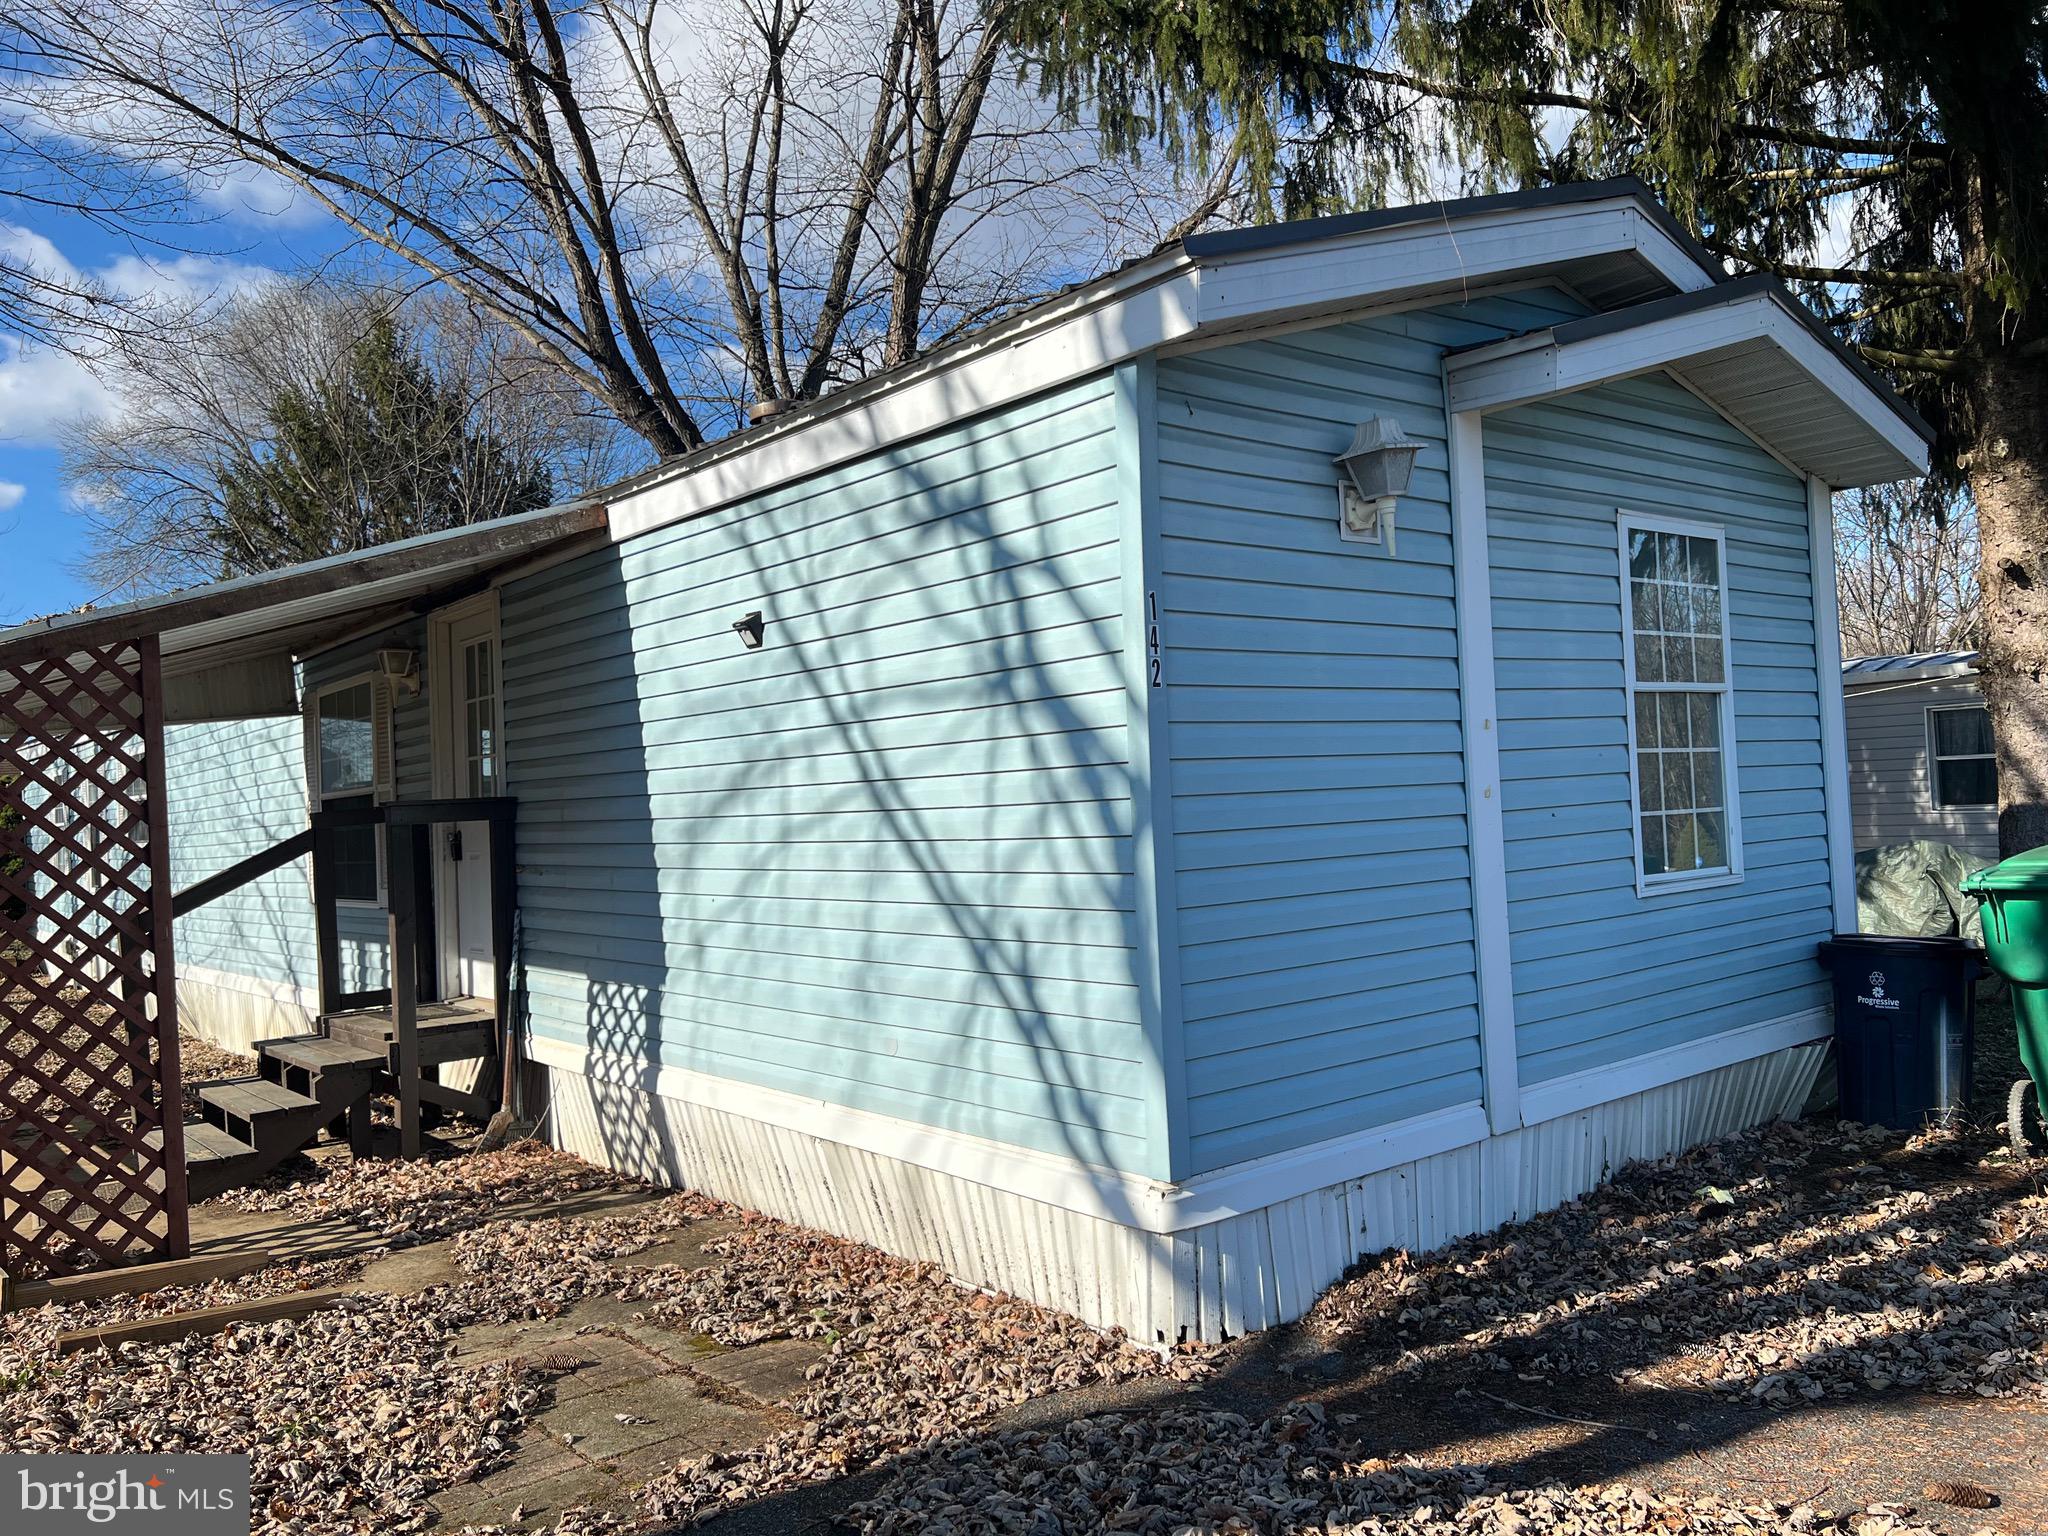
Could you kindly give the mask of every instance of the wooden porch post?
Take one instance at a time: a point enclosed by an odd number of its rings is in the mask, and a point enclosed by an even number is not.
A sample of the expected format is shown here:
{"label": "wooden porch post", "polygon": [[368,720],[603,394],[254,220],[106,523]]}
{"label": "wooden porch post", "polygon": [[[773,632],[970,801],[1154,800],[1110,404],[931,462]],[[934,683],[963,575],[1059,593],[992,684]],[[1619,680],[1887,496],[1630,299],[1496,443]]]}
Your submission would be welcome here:
{"label": "wooden porch post", "polygon": [[325,1015],[339,1011],[340,985],[340,947],[333,872],[335,853],[334,829],[317,809],[312,816],[312,887],[316,921],[316,947],[320,1014]]}
{"label": "wooden porch post", "polygon": [[412,825],[387,819],[383,827],[387,865],[389,964],[391,1005],[398,1055],[398,1094],[401,1156],[408,1158],[418,1157],[422,1150],[421,1080],[420,1048],[417,1030],[418,904],[415,863],[416,835]]}
{"label": "wooden porch post", "polygon": [[515,930],[514,919],[517,885],[514,822],[509,807],[503,807],[489,819],[492,892],[495,1022],[501,1074],[500,1109],[513,1112],[518,1070],[512,1026],[515,1018],[514,1000],[511,994],[511,961]]}
{"label": "wooden porch post", "polygon": [[154,955],[155,1024],[158,1038],[159,1100],[165,1187],[166,1256],[171,1259],[185,1258],[189,1251],[187,1169],[182,1130],[184,1112],[175,978],[173,884],[170,861],[161,665],[159,639],[153,633],[136,642],[141,696],[148,842],[150,946]]}

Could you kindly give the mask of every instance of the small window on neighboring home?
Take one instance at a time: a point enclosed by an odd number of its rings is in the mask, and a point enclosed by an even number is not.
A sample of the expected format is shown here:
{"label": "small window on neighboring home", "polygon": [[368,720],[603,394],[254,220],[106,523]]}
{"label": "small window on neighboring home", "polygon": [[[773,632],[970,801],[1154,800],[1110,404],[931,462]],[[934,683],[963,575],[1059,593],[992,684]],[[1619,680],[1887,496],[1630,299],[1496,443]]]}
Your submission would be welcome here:
{"label": "small window on neighboring home", "polygon": [[[324,810],[366,807],[375,804],[376,764],[378,747],[373,679],[364,679],[322,690],[316,700],[316,739],[319,803]],[[337,828],[334,843],[333,876],[336,900],[376,905],[382,902],[381,840],[374,824]]]}
{"label": "small window on neighboring home", "polygon": [[1625,656],[1634,783],[1639,888],[1644,891],[1739,875],[1741,856],[1731,759],[1734,724],[1726,614],[1725,554],[1720,534],[1712,528],[1621,515],[1623,577],[1628,597]]}
{"label": "small window on neighboring home", "polygon": [[1978,705],[1930,708],[1928,714],[1932,792],[1936,808],[1995,807],[1997,803],[1997,780],[1992,731],[1987,708]]}

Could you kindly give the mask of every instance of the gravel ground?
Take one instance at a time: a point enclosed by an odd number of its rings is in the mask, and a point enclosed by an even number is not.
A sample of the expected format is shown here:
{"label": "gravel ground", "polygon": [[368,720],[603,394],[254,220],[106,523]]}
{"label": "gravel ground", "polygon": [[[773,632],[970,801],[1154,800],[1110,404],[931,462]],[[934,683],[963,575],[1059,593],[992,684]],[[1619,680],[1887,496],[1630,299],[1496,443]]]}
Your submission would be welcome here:
{"label": "gravel ground", "polygon": [[364,1296],[302,1319],[234,1328],[220,1335],[85,1353],[41,1380],[0,1397],[0,1440],[19,1453],[215,1452],[251,1456],[254,1529],[280,1536],[333,1531],[406,1531],[425,1523],[427,1494],[478,1474],[507,1456],[516,1422],[543,1399],[538,1379],[512,1365],[457,1369],[444,1360],[454,1334],[448,1311],[408,1298]]}
{"label": "gravel ground", "polygon": [[909,1462],[885,1494],[848,1512],[867,1536],[983,1536],[1126,1531],[1138,1536],[1248,1532],[1373,1536],[1522,1536],[1526,1533],[1781,1533],[1785,1536],[1903,1536],[1928,1531],[1899,1506],[1840,1512],[1808,1505],[1752,1505],[1707,1498],[1666,1498],[1631,1486],[1503,1488],[1482,1467],[1433,1467],[1361,1456],[1354,1441],[1316,1403],[1299,1403],[1260,1423],[1222,1410],[1171,1410],[1144,1416],[1113,1414],[1078,1419],[1051,1430],[1003,1434],[929,1451]]}
{"label": "gravel ground", "polygon": [[1781,1407],[1827,1397],[1908,1388],[1994,1397],[2048,1390],[2048,1162],[2016,1163],[1989,1142],[1796,1121],[1761,1129],[1628,1171],[1605,1188],[1546,1217],[1454,1244],[1421,1263],[1400,1252],[1369,1261],[1320,1300],[1308,1322],[1334,1344],[1377,1353],[1398,1375],[1463,1360],[1530,1377],[1624,1377],[1638,1373]]}
{"label": "gravel ground", "polygon": [[[1770,1413],[1905,1393],[2048,1402],[2048,1162],[2013,1163],[1986,1134],[1913,1138],[1860,1127],[1803,1123],[1770,1127],[1622,1173],[1609,1186],[1556,1213],[1422,1257],[1396,1252],[1367,1261],[1324,1297],[1283,1355],[1277,1379],[1234,1373],[1236,1399],[1208,1392],[1197,1402],[954,1440],[907,1457],[850,1517],[867,1536],[1226,1532],[1462,1533],[1755,1532],[1787,1536],[1964,1530],[1999,1517],[1940,1507],[1930,1494],[1907,1504],[1754,1503],[1758,1489],[1737,1480],[1700,1495],[1704,1459],[1690,1466],[1686,1494],[1661,1481],[1677,1470],[1642,1424],[1659,1403],[1678,1421],[1717,1401],[1717,1434],[1770,1423]],[[1541,1461],[1530,1441],[1487,1422],[1577,1430],[1589,1461],[1649,1465],[1662,1493],[1614,1481],[1567,1489],[1537,1476],[1470,1466],[1476,1442],[1446,1428],[1462,1421],[1512,1466]],[[1835,1420],[1835,1453],[1887,1445],[1889,1418]],[[1271,1385],[1335,1402],[1294,1401],[1266,1418],[1228,1411]],[[1914,1492],[1945,1463],[1936,1444],[1903,1471]],[[1380,1459],[1405,1437],[1431,1445],[1426,1465]],[[1825,1489],[1841,1464],[1808,1463],[1809,1488]]]}

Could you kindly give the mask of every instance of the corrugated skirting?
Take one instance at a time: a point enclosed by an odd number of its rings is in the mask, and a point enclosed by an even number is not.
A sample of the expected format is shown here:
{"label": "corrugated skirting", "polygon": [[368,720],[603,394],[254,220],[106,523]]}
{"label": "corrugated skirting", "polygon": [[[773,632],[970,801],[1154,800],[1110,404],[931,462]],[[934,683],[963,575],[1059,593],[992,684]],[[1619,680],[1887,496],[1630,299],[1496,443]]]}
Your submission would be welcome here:
{"label": "corrugated skirting", "polygon": [[1820,1065],[1819,1044],[1775,1052],[1457,1149],[1340,1182],[1265,1207],[1170,1234],[1151,1233],[775,1125],[548,1066],[537,1067],[549,1105],[548,1135],[562,1149],[627,1173],[702,1191],[775,1217],[859,1240],[900,1256],[934,1261],[961,1282],[1011,1293],[1149,1341],[1218,1340],[1296,1319],[1359,1256],[1397,1246],[1422,1251],[1547,1210],[1589,1191],[1628,1161],[1657,1157],[1800,1109]]}
{"label": "corrugated skirting", "polygon": [[288,983],[275,983],[199,967],[179,966],[177,977],[177,1002],[181,1028],[227,1050],[250,1055],[256,1040],[312,1031],[317,1019],[317,992]]}

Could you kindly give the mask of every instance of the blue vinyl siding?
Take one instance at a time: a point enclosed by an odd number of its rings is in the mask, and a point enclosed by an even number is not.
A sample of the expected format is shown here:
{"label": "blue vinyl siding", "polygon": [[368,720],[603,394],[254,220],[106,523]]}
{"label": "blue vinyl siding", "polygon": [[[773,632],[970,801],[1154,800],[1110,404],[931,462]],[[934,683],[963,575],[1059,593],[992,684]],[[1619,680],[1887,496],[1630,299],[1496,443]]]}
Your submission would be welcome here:
{"label": "blue vinyl siding", "polygon": [[[1540,292],[1290,334],[1160,361],[1158,489],[1190,1173],[1197,1173],[1479,1099],[1480,1060],[1441,374],[1443,348],[1498,337],[1583,312],[1562,294]],[[1373,414],[1390,414],[1427,443],[1399,509],[1395,553],[1338,540],[1335,455]]]}
{"label": "blue vinyl siding", "polygon": [[[1649,376],[1487,418],[1484,433],[1518,1048],[1523,1081],[1543,1081],[1825,1004],[1814,948],[1831,924],[1804,485],[1703,403],[1668,379]],[[1616,515],[1621,509],[1724,526],[1745,874],[1740,883],[1692,892],[1636,895]]]}
{"label": "blue vinyl siding", "polygon": [[[173,889],[182,889],[303,830],[307,823],[301,723],[294,717],[167,726],[165,752]],[[174,951],[179,965],[316,989],[317,963],[309,870],[304,859],[263,876],[177,920]]]}
{"label": "blue vinyl siding", "polygon": [[[595,1077],[650,1060],[1111,1166],[1149,1172],[1145,1085],[1151,1066],[1134,980],[1132,827],[1122,672],[1116,447],[1110,380],[1103,377],[707,516],[659,529],[506,587],[502,607],[508,789],[518,800],[525,972],[535,1032],[589,1049]],[[766,614],[766,645],[747,652],[730,626],[754,608]]]}

